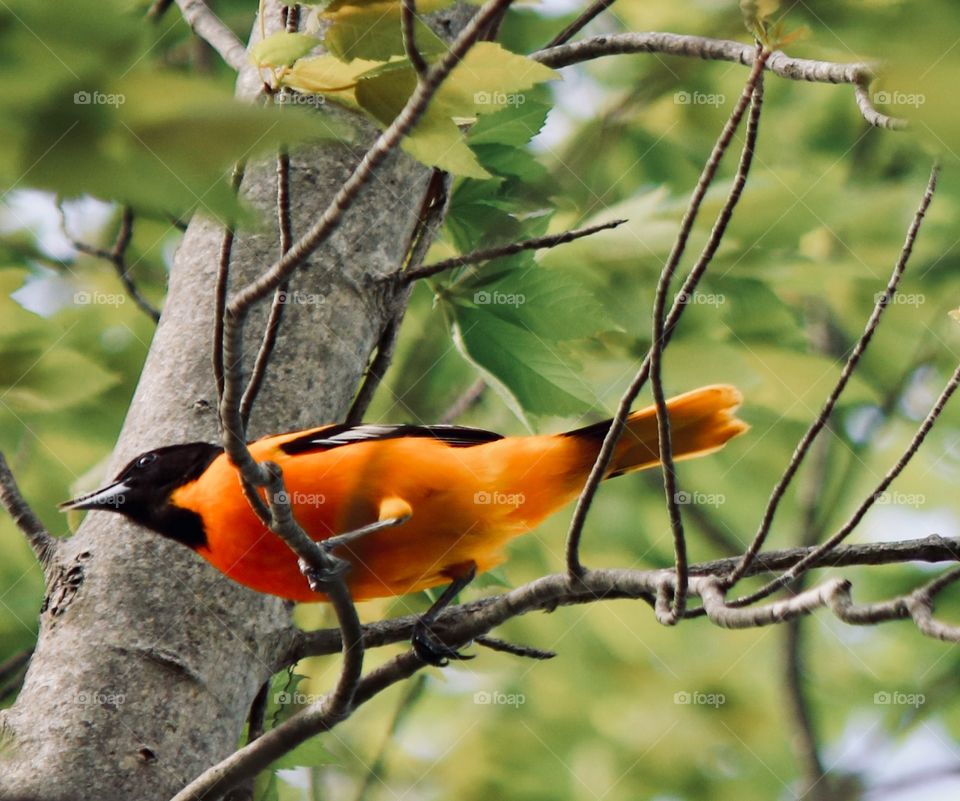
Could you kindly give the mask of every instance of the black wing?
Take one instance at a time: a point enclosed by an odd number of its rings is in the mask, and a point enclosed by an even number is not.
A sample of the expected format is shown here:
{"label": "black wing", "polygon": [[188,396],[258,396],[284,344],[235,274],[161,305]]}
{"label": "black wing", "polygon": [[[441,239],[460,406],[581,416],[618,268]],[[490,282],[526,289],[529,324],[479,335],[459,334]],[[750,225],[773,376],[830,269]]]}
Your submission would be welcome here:
{"label": "black wing", "polygon": [[502,435],[482,429],[450,425],[418,426],[406,424],[396,425],[384,425],[370,424],[353,426],[340,424],[313,431],[282,444],[279,448],[288,455],[300,454],[320,450],[326,450],[356,443],[401,438],[427,438],[441,441],[453,447],[469,447],[502,439]]}

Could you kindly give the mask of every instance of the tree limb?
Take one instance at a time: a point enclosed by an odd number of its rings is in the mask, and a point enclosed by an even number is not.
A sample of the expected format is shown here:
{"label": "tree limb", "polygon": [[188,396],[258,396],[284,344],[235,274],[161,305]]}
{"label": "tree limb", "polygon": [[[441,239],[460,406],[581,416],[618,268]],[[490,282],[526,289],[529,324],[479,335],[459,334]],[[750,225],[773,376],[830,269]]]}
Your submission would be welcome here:
{"label": "tree limb", "polygon": [[225,63],[239,73],[243,72],[251,67],[248,54],[242,42],[216,15],[203,0],[175,0],[184,19],[196,35],[208,43],[221,57]]}
{"label": "tree limb", "polygon": [[21,495],[15,479],[2,452],[0,452],[0,502],[25,537],[38,561],[46,574],[54,558],[59,542],[49,533]]}
{"label": "tree limb", "polygon": [[[639,53],[653,53],[731,62],[747,66],[754,63],[756,51],[753,46],[734,41],[665,32],[632,32],[592,37],[578,42],[546,48],[531,54],[531,58],[553,68],[559,68],[606,56]],[[859,110],[866,121],[873,126],[901,130],[907,126],[905,121],[882,114],[872,106],[867,87],[876,75],[877,64],[872,62],[836,63],[789,57],[781,51],[774,51],[767,61],[766,69],[783,78],[801,81],[853,85]]]}

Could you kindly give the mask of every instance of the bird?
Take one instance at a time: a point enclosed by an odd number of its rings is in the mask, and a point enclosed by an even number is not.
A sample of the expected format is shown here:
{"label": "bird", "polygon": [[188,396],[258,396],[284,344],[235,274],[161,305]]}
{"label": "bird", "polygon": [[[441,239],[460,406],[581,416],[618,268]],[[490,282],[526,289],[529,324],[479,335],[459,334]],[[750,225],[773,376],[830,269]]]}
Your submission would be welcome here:
{"label": "bird", "polygon": [[[419,621],[413,643],[425,660],[438,664],[464,655],[436,641],[428,627],[445,605],[477,575],[504,562],[506,545],[576,498],[584,487],[612,421],[608,420],[558,434],[507,436],[481,429],[456,425],[335,424],[262,437],[248,444],[250,454],[257,462],[275,462],[282,470],[287,501],[296,520],[309,536],[347,563],[346,583],[354,601],[403,595],[443,585],[448,588]],[[290,548],[261,522],[245,496],[238,471],[219,444],[192,442],[155,448],[135,457],[108,486],[59,505],[62,510],[97,510],[118,513],[148,530],[187,546],[225,576],[256,591],[299,602],[328,600]],[[742,401],[741,393],[731,385],[708,385],[667,400],[673,458],[679,460],[710,454],[750,427],[734,414]],[[604,479],[652,467],[660,464],[657,409],[652,405],[629,414]]]}

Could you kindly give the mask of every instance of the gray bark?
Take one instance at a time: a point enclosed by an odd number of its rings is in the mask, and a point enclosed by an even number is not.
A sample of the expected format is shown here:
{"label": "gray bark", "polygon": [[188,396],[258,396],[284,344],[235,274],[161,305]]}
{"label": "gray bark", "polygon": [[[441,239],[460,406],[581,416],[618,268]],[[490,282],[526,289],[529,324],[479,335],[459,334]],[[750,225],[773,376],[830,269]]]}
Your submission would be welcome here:
{"label": "gray bark", "polygon": [[[127,523],[117,515],[91,512],[73,537],[63,540],[55,559],[37,649],[16,704],[0,717],[0,799],[68,800],[91,799],[162,801],[236,748],[252,698],[276,667],[276,643],[290,627],[289,610],[280,599],[254,593],[224,578],[189,550]],[[401,265],[416,226],[431,171],[406,157],[394,155],[360,197],[334,235],[296,275],[290,292],[302,292],[304,302],[288,303],[275,354],[250,427],[251,436],[334,421],[343,417],[383,326],[394,308],[393,285],[374,280]],[[207,220],[193,219],[177,253],[163,314],[110,466],[111,473],[136,454],[156,446],[198,439],[217,441],[216,393],[211,366],[214,286],[222,229]],[[359,160],[376,131],[357,118],[358,140],[350,145],[323,145],[292,157],[291,189],[294,236],[306,229]],[[240,233],[235,244],[232,272],[234,286],[257,275],[278,256],[275,163],[249,168],[242,192],[264,215],[261,233]],[[251,366],[266,310],[249,322],[247,370]]]}

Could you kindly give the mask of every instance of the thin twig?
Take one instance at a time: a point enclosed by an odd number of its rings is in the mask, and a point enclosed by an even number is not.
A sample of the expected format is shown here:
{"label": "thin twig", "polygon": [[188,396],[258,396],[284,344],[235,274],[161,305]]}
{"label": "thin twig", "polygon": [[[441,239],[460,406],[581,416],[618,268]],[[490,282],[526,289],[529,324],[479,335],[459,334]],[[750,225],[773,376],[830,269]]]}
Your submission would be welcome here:
{"label": "thin twig", "polygon": [[417,46],[415,37],[416,5],[415,0],[402,0],[401,11],[401,28],[405,52],[420,80],[424,77],[429,67]]}
{"label": "thin twig", "polygon": [[474,251],[470,253],[445,259],[402,274],[403,280],[408,283],[433,276],[444,271],[512,255],[523,251],[555,247],[598,232],[615,228],[627,222],[624,218],[612,221],[552,235],[523,240],[498,247]]}
{"label": "thin twig", "polygon": [[[288,282],[284,282],[275,291],[263,336],[248,383],[240,402],[240,416],[245,427],[249,424],[250,416],[271,359],[285,308],[289,286]],[[282,151],[277,158],[277,209],[280,249],[281,255],[288,251],[293,241],[291,218],[289,182],[290,176],[290,164],[289,155]],[[291,13],[287,14],[288,28],[298,15]],[[289,92],[286,88],[281,92]]]}
{"label": "thin twig", "polygon": [[450,424],[454,422],[476,404],[481,399],[487,388],[485,378],[479,378],[459,396],[441,416],[439,420],[440,424]]}
{"label": "thin twig", "polygon": [[355,796],[353,801],[365,801],[375,781],[383,781],[384,770],[388,748],[393,742],[403,721],[411,711],[421,696],[426,685],[426,676],[421,673],[408,683],[399,702],[375,757],[368,762],[369,766]]}
{"label": "thin twig", "polygon": [[[219,254],[217,274],[214,291],[214,340],[212,350],[213,369],[217,391],[218,403],[222,401],[225,381],[224,358],[224,323],[228,290],[230,264],[235,233],[233,224],[228,223],[224,228]],[[234,192],[238,192],[245,172],[245,165],[242,161],[235,164],[231,177],[231,186]]]}
{"label": "thin twig", "polygon": [[53,562],[58,546],[58,541],[47,530],[21,495],[15,479],[2,452],[0,452],[0,503],[10,516],[15,524],[24,535],[30,547],[45,573]]}
{"label": "thin twig", "polygon": [[[269,679],[261,687],[254,699],[249,711],[246,743],[250,743],[258,739],[265,732],[265,720],[268,703],[268,694],[270,686]],[[253,801],[255,792],[254,779],[250,779],[234,787],[225,797],[225,801]]]}
{"label": "thin twig", "polygon": [[68,238],[75,249],[87,255],[110,262],[127,292],[136,305],[156,322],[160,321],[160,311],[143,296],[129,273],[130,268],[126,263],[126,252],[133,237],[134,213],[128,205],[122,208],[120,225],[114,243],[109,250],[91,245],[72,237],[67,228],[66,216],[62,205],[58,204],[57,208],[60,216],[61,228],[64,234]]}
{"label": "thin twig", "polygon": [[147,12],[147,16],[151,21],[155,22],[159,21],[166,12],[173,4],[173,0],[154,0]]}
{"label": "thin twig", "polygon": [[226,64],[233,68],[236,72],[241,73],[250,67],[247,50],[239,39],[214,13],[202,0],[176,0],[178,6],[184,19],[196,35],[205,41],[219,54]]}
{"label": "thin twig", "polygon": [[907,448],[897,461],[888,471],[872,493],[861,503],[851,516],[834,535],[817,547],[787,571],[755,592],[734,601],[732,606],[744,606],[766,597],[779,589],[807,570],[822,556],[842,542],[859,524],[868,511],[909,463],[940,416],[950,398],[960,385],[960,366],[958,366],[915,434]]}
{"label": "thin twig", "polygon": [[[237,784],[257,774],[277,758],[318,733],[330,730],[343,720],[342,714],[337,714],[330,708],[329,697],[325,697],[268,732],[255,742],[244,746],[216,765],[207,770],[176,795],[171,801],[212,801]],[[393,659],[366,675],[358,685],[353,704],[355,709],[388,687],[413,675],[425,665],[413,652],[407,652]]]}
{"label": "thin twig", "polygon": [[594,2],[569,24],[549,42],[544,46],[544,50],[562,45],[567,42],[578,33],[597,16],[611,6],[616,0],[594,0]]}
{"label": "thin twig", "polygon": [[[722,131],[704,168],[690,201],[674,246],[664,270],[673,271],[681,256],[707,187],[712,181],[719,163],[748,105],[753,108],[736,177],[724,206],[716,220],[704,250],[674,301],[659,338],[662,347],[667,344],[692,292],[705,271],[717,249],[741,195],[752,160],[763,93],[756,90],[761,85],[763,62],[761,58],[752,71],[741,97]],[[566,549],[567,567],[572,576],[578,575],[583,569],[579,556],[579,547],[583,529],[592,501],[609,465],[633,402],[649,376],[653,358],[653,345],[633,381],[622,397],[593,467],[577,502],[568,532]]]}
{"label": "thin twig", "polygon": [[11,694],[13,688],[18,686],[36,648],[31,646],[10,656],[0,664],[0,700]]}
{"label": "thin twig", "polygon": [[501,639],[482,634],[474,640],[476,644],[497,652],[510,654],[515,656],[537,660],[547,660],[557,657],[556,652],[508,642]]}
{"label": "thin twig", "polygon": [[935,193],[940,167],[935,164],[932,169],[921,201],[908,230],[905,241],[883,293],[877,300],[861,336],[850,353],[838,379],[817,416],[798,443],[786,468],[772,491],[753,540],[743,556],[741,563],[728,579],[728,588],[733,586],[744,574],[752,560],[761,549],[768,535],[778,508],[785,494],[814,441],[826,425],[844,389],[857,368],[879,325],[883,314],[893,298],[912,254],[915,242],[924,218]]}
{"label": "thin twig", "polygon": [[[559,68],[606,56],[636,53],[653,53],[732,62],[747,66],[753,64],[757,54],[754,47],[740,42],[664,32],[633,32],[598,36],[576,42],[543,49],[532,54],[530,58],[553,68]],[[874,109],[865,87],[876,77],[877,64],[867,62],[837,63],[791,58],[781,51],[774,51],[768,58],[766,68],[780,77],[792,80],[838,84],[848,84],[854,87],[857,105],[867,122],[876,126],[898,130],[906,126],[904,121],[886,116]]]}
{"label": "thin twig", "polygon": [[393,358],[400,328],[400,321],[397,314],[393,314],[386,322],[376,346],[376,353],[368,368],[364,379],[353,401],[344,422],[350,425],[360,424]]}
{"label": "thin twig", "polygon": [[397,276],[405,275],[404,270],[416,270],[421,266],[440,227],[446,214],[449,191],[449,183],[442,171],[434,170],[415,226],[407,248],[407,253],[400,270],[386,277],[393,283],[393,296],[390,300],[394,311],[387,317],[377,342],[374,358],[370,363],[345,419],[347,424],[356,424],[362,421],[393,359],[400,331],[412,288],[408,285],[396,281]]}

